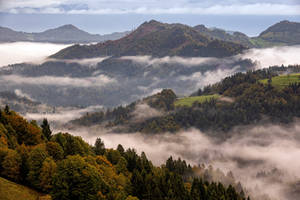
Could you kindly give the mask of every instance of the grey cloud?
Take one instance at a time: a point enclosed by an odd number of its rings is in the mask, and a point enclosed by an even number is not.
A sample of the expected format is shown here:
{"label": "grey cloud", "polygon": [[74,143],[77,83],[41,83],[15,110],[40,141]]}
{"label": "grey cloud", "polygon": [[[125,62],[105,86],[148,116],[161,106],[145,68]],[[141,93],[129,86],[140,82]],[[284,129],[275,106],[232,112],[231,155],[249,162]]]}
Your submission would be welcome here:
{"label": "grey cloud", "polygon": [[143,14],[214,14],[257,15],[299,15],[299,2],[290,0],[283,3],[282,1],[273,0],[255,1],[257,0],[240,1],[228,0],[220,2],[221,1],[203,1],[177,0],[172,2],[172,8],[169,3],[170,2],[153,0],[147,1],[128,0],[118,1],[103,1],[89,0],[82,4],[82,2],[78,0],[65,0],[61,1],[53,0],[46,0],[42,2],[35,0],[27,1],[12,0],[2,5],[2,11],[13,13],[55,13],[84,14],[126,14],[130,13]]}

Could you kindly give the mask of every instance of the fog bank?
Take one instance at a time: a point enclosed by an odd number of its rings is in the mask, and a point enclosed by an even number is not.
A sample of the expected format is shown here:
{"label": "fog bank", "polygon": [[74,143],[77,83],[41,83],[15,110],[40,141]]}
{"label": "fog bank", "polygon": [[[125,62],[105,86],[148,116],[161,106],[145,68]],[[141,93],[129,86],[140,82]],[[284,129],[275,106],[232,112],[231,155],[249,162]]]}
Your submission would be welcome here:
{"label": "fog bank", "polygon": [[300,64],[300,46],[285,46],[281,47],[264,48],[260,49],[251,49],[247,51],[243,54],[238,56],[244,59],[250,59],[254,61],[257,61],[256,66],[257,69],[266,68],[270,66],[279,65],[289,65]]}
{"label": "fog bank", "polygon": [[45,58],[71,45],[61,44],[45,43],[27,42],[15,42],[13,43],[4,43],[0,44],[0,53],[1,57],[0,62],[0,67],[6,66],[6,65],[26,62],[39,63],[44,62]]}

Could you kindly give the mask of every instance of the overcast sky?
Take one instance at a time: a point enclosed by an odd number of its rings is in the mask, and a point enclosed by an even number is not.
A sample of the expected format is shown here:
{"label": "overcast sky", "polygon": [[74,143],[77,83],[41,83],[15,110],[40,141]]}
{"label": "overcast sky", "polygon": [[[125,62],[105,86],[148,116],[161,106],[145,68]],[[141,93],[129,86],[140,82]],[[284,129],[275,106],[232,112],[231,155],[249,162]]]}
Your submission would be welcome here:
{"label": "overcast sky", "polygon": [[[70,22],[72,23],[78,21],[77,25],[87,28],[89,31],[102,33],[134,28],[141,20],[155,18],[159,20],[173,21],[192,25],[201,23],[201,21],[193,21],[191,16],[203,16],[204,20],[209,26],[220,25],[212,21],[218,21],[217,17],[222,21],[223,16],[231,20],[233,19],[232,23],[238,23],[239,25],[228,26],[225,21],[222,28],[237,28],[244,24],[236,22],[232,17],[239,18],[243,21],[247,18],[249,20],[252,16],[255,21],[259,15],[261,18],[257,22],[259,27],[260,21],[265,19],[267,21],[273,18],[268,24],[278,19],[294,19],[298,20],[300,17],[300,0],[205,0],[83,0],[0,0],[0,25],[21,29],[25,27],[26,31],[31,28],[32,31],[38,31],[37,27],[44,28]],[[124,27],[117,29],[113,24],[109,27],[95,29],[84,24],[90,24],[86,20],[92,21],[96,18],[100,19],[100,16],[108,19],[112,18],[116,20],[112,23],[116,23],[121,19]],[[255,26],[252,32],[248,30],[243,31],[249,34],[254,34],[260,30],[254,30]],[[93,22],[94,25],[106,26],[106,23],[97,23]],[[44,20],[40,22],[31,15]],[[125,16],[128,19],[124,25],[123,20]],[[55,23],[52,22],[60,16],[61,18]],[[213,16],[211,21],[208,20],[209,16]],[[250,21],[248,25],[253,26]],[[87,16],[93,15],[93,18]],[[40,24],[32,24],[34,23],[42,23]]]}
{"label": "overcast sky", "polygon": [[300,15],[300,0],[222,0],[224,1],[216,0],[171,0],[173,1],[165,0],[84,0],[86,1],[78,0],[1,0],[1,12],[18,13],[58,13],[81,14],[126,14],[130,13],[141,14],[216,14],[220,15],[225,14],[248,15]]}

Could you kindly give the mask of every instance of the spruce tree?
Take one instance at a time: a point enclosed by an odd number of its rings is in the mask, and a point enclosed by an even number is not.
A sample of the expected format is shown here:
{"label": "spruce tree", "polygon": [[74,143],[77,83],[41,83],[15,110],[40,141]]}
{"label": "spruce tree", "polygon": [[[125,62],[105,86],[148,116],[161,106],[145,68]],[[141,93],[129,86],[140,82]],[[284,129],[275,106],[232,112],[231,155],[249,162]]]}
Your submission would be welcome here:
{"label": "spruce tree", "polygon": [[47,119],[44,119],[41,126],[43,135],[49,140],[50,140],[52,132],[50,128],[50,126]]}

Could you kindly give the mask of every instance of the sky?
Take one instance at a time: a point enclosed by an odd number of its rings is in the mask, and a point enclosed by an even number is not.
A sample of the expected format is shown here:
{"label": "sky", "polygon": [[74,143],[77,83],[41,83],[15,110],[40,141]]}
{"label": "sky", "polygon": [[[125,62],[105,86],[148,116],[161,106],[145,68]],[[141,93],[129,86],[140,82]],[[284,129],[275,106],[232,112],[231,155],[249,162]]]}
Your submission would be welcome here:
{"label": "sky", "polygon": [[256,35],[270,25],[282,20],[300,21],[300,0],[206,0],[173,0],[171,1],[161,0],[60,0],[0,0],[0,26],[4,26],[23,31],[35,32],[70,23],[81,28],[93,33],[100,33],[100,34],[134,29],[140,24],[148,20],[154,19],[165,22],[173,23],[173,22],[191,25],[205,24],[209,27],[218,27],[229,30],[238,30],[244,32],[249,35]]}

